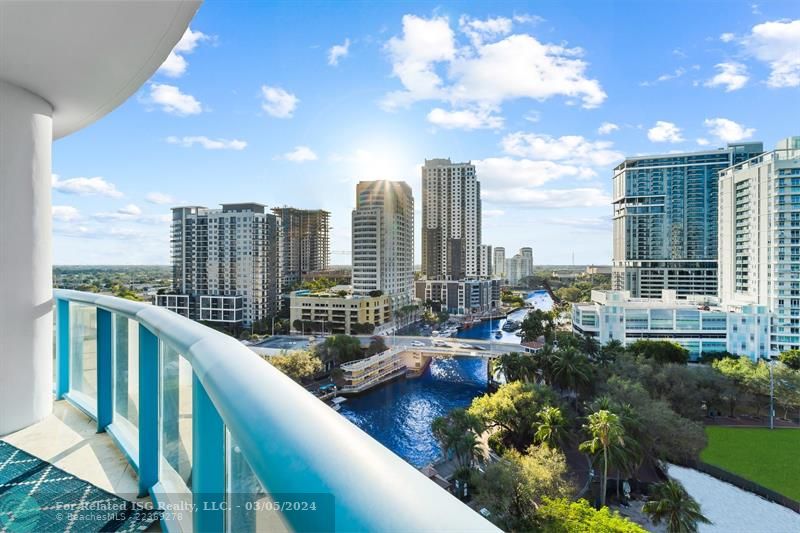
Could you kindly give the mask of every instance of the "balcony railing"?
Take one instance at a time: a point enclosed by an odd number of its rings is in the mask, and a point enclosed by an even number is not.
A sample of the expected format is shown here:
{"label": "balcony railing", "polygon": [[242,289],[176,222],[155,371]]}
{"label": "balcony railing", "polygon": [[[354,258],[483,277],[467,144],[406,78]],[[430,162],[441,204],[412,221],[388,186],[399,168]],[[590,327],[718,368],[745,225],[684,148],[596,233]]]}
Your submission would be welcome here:
{"label": "balcony railing", "polygon": [[[496,531],[493,525],[259,357],[236,340],[162,308],[103,295],[56,289],[56,393],[97,420],[98,431],[108,431],[138,473],[140,495],[149,495],[166,511],[164,524],[168,531],[426,531]],[[178,521],[173,510],[182,509]]]}

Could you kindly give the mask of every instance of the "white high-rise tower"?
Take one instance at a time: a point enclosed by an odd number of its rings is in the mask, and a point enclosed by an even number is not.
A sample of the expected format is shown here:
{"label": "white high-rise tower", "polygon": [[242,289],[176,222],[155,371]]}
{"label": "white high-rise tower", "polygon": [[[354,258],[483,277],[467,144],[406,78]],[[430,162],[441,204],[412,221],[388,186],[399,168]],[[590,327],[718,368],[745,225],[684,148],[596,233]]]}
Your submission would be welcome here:
{"label": "white high-rise tower", "polygon": [[411,187],[403,181],[360,181],[357,186],[357,202],[352,214],[352,258],[353,268],[352,281],[354,294],[365,296],[374,291],[380,291],[392,297],[395,304],[412,300],[414,288],[414,203]]}
{"label": "white high-rise tower", "polygon": [[481,213],[480,184],[477,179],[475,166],[470,163],[453,163],[448,159],[426,160],[422,170],[422,272],[430,279],[453,279],[451,280],[480,277]]}

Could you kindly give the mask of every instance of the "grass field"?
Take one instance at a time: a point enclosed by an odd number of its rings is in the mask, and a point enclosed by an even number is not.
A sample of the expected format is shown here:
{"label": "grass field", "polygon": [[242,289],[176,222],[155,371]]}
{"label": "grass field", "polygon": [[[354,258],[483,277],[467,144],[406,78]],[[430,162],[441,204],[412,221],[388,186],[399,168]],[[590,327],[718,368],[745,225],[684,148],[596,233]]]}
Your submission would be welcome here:
{"label": "grass field", "polygon": [[709,443],[707,447],[701,454],[701,460],[734,473],[796,500],[800,500],[800,429],[735,428],[714,426],[707,426],[706,431]]}

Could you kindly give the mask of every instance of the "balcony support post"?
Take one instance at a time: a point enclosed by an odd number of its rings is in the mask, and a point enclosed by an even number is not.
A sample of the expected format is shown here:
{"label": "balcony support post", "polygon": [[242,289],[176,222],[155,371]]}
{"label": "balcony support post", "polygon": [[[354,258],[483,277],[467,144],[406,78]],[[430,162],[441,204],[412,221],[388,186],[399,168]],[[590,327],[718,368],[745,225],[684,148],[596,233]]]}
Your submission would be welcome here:
{"label": "balcony support post", "polygon": [[159,430],[159,341],[156,335],[140,323],[139,328],[139,469],[139,497],[148,495],[151,488],[158,482],[159,460],[158,454]]}
{"label": "balcony support post", "polygon": [[61,400],[69,392],[70,382],[70,342],[71,338],[70,329],[70,304],[68,300],[60,299],[56,299],[56,332],[57,336],[56,353],[57,368],[56,399]]}
{"label": "balcony support post", "polygon": [[97,350],[97,432],[104,432],[113,420],[113,341],[112,312],[97,307],[97,334],[96,338]]}
{"label": "balcony support post", "polygon": [[0,311],[0,437],[40,421],[51,413],[53,400],[52,231],[51,189],[52,185],[51,152],[53,126],[51,105],[42,98],[20,87],[0,80],[0,207],[0,293],[3,299]]}
{"label": "balcony support post", "polygon": [[196,532],[209,532],[224,531],[225,477],[225,429],[222,419],[197,376],[193,373],[192,393],[193,397],[193,423],[192,430],[193,434],[192,483],[193,501],[195,505],[194,528]]}

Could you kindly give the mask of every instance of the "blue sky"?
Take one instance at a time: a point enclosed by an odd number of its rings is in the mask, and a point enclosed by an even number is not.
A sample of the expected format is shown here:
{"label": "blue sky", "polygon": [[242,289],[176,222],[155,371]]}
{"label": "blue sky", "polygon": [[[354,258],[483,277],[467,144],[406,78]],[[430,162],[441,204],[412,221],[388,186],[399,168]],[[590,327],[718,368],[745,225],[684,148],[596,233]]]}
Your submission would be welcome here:
{"label": "blue sky", "polygon": [[425,158],[445,157],[476,163],[483,190],[483,242],[511,250],[532,245],[538,264],[588,263],[611,263],[610,202],[611,169],[626,155],[697,150],[739,140],[761,140],[771,149],[780,138],[800,134],[800,2],[651,2],[621,2],[251,2],[205,2],[187,34],[159,72],[122,106],[95,124],[54,144],[54,259],[57,264],[165,264],[169,262],[168,219],[170,206],[249,201],[332,211],[332,263],[349,263],[350,217],[357,180],[399,179],[412,185],[419,210],[420,166]]}

